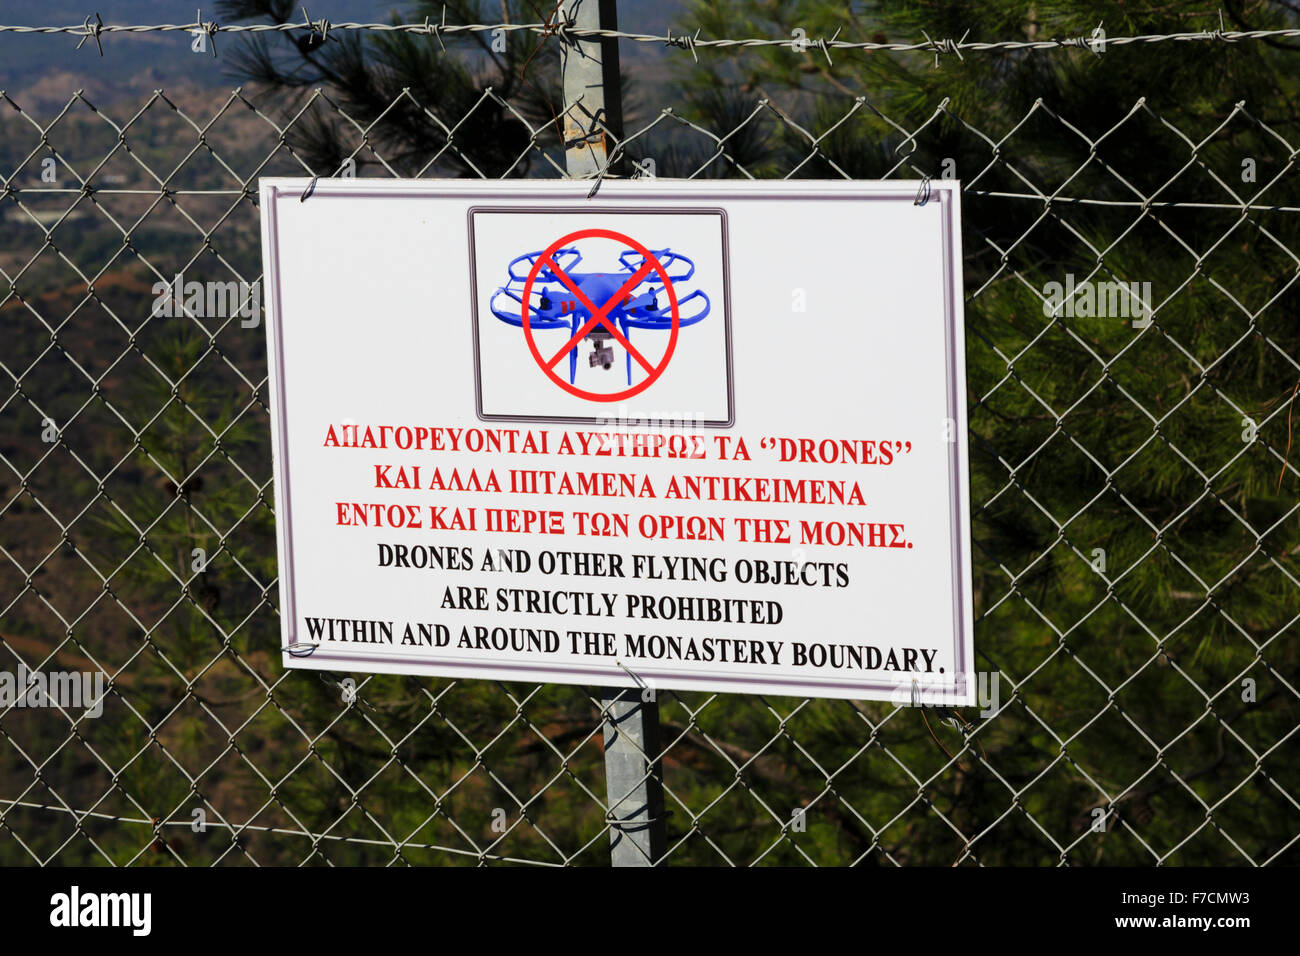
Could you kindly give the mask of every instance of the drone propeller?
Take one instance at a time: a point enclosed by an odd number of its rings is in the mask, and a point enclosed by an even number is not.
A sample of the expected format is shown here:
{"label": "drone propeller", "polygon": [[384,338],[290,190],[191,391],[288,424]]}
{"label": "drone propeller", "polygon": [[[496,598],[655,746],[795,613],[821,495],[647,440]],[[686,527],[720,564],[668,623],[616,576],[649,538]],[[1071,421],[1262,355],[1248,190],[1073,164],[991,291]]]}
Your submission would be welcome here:
{"label": "drone propeller", "polygon": [[[544,288],[540,290],[535,288],[531,294],[538,300],[529,306],[529,326],[535,329],[555,329],[567,327],[570,323],[563,317],[568,310],[564,308],[569,302],[552,298]],[[503,295],[522,306],[523,302],[521,296],[505,285],[497,289],[493,294],[489,302],[489,309],[498,319],[512,326],[523,328],[523,317],[521,312],[508,312],[497,306],[497,298]]]}
{"label": "drone propeller", "polygon": [[[507,267],[508,275],[512,281],[526,282],[528,273],[542,255],[544,250],[539,250],[518,256],[510,261]],[[558,268],[567,273],[577,266],[583,256],[577,248],[564,248],[555,251],[550,258]],[[535,281],[550,282],[559,282],[560,280],[548,266],[542,266]],[[526,263],[526,269],[523,274],[517,274],[514,267],[521,263]],[[561,261],[561,257],[572,256],[568,261]]]}
{"label": "drone propeller", "polygon": [[[678,262],[685,262],[687,271],[679,275],[667,275],[669,282],[676,282],[690,279],[694,275],[695,267],[693,260],[681,254],[673,252],[668,247],[660,250],[648,250],[667,274]],[[646,263],[646,256],[634,250],[629,249],[622,252],[619,257],[620,264],[630,272],[636,272]],[[629,262],[627,257],[635,257],[636,262]]]}
{"label": "drone propeller", "polygon": [[[656,303],[654,290],[646,296],[640,296],[628,303],[626,323],[631,327],[646,329],[667,329],[672,327],[672,309],[670,304],[666,304],[661,308]],[[679,315],[678,327],[686,327],[697,323],[708,315],[711,309],[711,303],[706,293],[697,289],[677,301]],[[694,300],[702,300],[702,308],[694,314],[683,314],[685,306]],[[640,301],[649,298],[644,302]]]}

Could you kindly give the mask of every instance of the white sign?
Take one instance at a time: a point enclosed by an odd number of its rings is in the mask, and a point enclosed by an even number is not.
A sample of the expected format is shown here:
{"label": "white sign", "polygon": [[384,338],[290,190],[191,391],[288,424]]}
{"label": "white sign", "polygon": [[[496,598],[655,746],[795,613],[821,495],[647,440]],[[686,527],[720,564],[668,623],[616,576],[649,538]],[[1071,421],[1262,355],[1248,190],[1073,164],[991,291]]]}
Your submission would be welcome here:
{"label": "white sign", "polygon": [[955,182],[935,181],[919,204],[917,183],[608,181],[589,199],[590,183],[321,180],[303,202],[307,179],[261,181],[284,664],[296,668],[962,704],[974,699],[959,191]]}

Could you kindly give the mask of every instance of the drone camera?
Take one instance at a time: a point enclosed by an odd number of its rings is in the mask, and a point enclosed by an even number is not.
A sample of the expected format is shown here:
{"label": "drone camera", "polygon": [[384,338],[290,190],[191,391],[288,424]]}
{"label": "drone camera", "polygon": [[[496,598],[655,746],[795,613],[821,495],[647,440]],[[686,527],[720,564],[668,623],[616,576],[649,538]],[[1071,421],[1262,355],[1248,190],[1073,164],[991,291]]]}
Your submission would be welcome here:
{"label": "drone camera", "polygon": [[611,368],[614,360],[614,352],[607,339],[599,337],[593,337],[593,350],[589,357],[590,368],[600,366],[607,370]]}

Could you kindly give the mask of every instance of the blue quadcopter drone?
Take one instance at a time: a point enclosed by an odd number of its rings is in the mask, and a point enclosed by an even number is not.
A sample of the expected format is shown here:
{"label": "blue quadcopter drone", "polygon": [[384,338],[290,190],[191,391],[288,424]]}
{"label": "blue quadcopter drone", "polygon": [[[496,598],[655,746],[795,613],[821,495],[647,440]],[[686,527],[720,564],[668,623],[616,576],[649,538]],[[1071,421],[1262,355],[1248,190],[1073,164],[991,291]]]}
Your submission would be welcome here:
{"label": "blue quadcopter drone", "polygon": [[[572,338],[593,318],[592,312],[547,264],[541,266],[533,282],[528,303],[529,325],[532,330],[566,329]],[[608,322],[617,327],[627,342],[632,329],[670,330],[673,324],[670,304],[666,300],[661,308],[659,298],[663,284],[658,272],[653,269],[604,314]],[[618,256],[622,272],[573,272],[583,257],[576,247],[557,249],[550,260],[598,309],[603,307],[629,279],[642,272],[646,262],[643,254],[627,248]],[[495,291],[489,302],[489,310],[503,323],[523,328],[523,315],[497,307],[497,299],[503,296],[523,306],[522,294],[528,275],[544,252],[536,251],[518,256],[507,265],[509,281]],[[691,279],[696,268],[692,260],[667,248],[649,251],[673,285]],[[593,349],[589,357],[590,366],[611,370],[615,357],[612,331],[598,323],[583,337],[592,341]],[[678,299],[678,328],[697,324],[708,315],[712,304],[706,294],[698,289]],[[576,380],[578,349],[577,343],[568,351],[570,385]],[[702,308],[692,315],[683,315],[683,307],[693,300],[701,300]],[[632,384],[632,354],[624,350],[628,386]],[[680,274],[671,274],[678,267],[685,268]]]}

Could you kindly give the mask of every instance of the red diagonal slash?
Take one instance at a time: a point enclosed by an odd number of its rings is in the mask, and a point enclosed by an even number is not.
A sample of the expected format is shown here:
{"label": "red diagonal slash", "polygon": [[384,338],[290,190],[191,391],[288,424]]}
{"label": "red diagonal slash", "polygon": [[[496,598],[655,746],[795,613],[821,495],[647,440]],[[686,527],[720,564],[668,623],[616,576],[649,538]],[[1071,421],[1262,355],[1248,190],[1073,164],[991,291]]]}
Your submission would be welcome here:
{"label": "red diagonal slash", "polygon": [[[671,279],[662,265],[648,248],[626,234],[603,228],[585,228],[562,236],[549,246],[534,261],[524,282],[521,317],[528,349],[540,369],[557,387],[582,400],[590,402],[611,402],[624,400],[645,391],[662,376],[675,351],[679,330],[678,303]],[[556,252],[566,245],[588,238],[599,238],[617,242],[641,255],[643,264],[639,271],[624,277],[626,284],[600,308],[596,308],[589,296],[578,289],[575,279],[560,269],[554,259]],[[642,382],[622,390],[606,393],[581,389],[557,374],[554,367],[567,352],[575,352],[578,338],[593,333],[600,336],[611,335],[627,350],[629,364],[634,354],[647,372]],[[626,335],[611,327],[610,311],[627,296],[638,281],[645,281],[648,267],[662,278],[672,320],[664,355],[652,370],[643,356],[628,345]],[[549,364],[540,352],[530,325],[531,290],[541,271],[547,267],[548,277],[543,282],[558,281],[566,289],[563,293],[571,312],[580,302],[590,317],[589,321],[556,355]]]}
{"label": "red diagonal slash", "polygon": [[591,300],[563,270],[548,256],[542,260],[542,265],[550,269],[560,282],[576,295],[583,306],[592,313],[591,319],[582,326],[546,365],[551,369],[597,325],[602,325],[645,370],[647,374],[653,374],[654,368],[614,325],[607,318],[608,311],[634,289],[654,267],[647,257],[642,266],[598,309]]}

